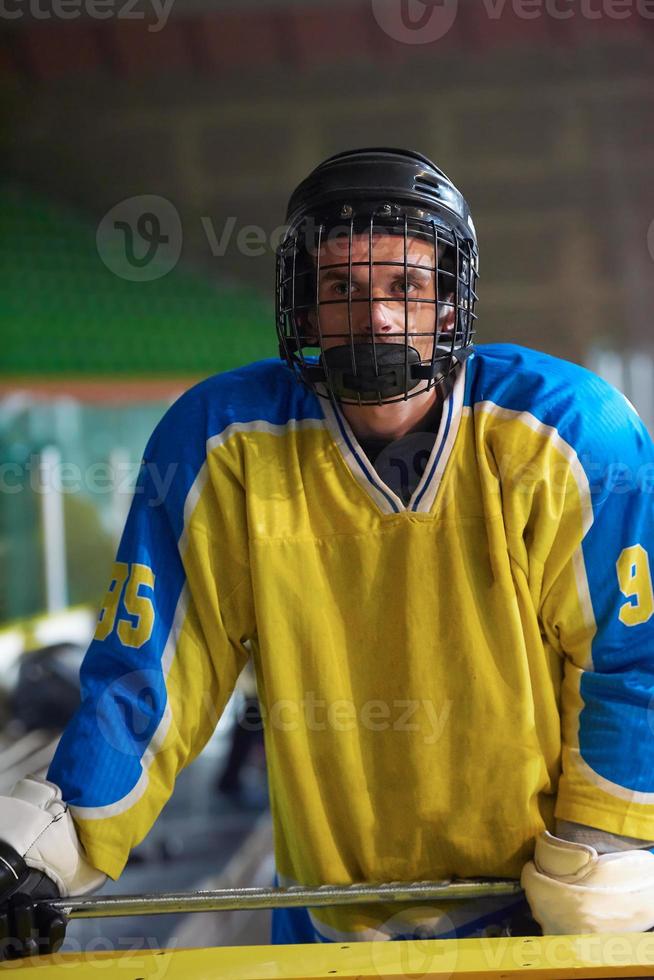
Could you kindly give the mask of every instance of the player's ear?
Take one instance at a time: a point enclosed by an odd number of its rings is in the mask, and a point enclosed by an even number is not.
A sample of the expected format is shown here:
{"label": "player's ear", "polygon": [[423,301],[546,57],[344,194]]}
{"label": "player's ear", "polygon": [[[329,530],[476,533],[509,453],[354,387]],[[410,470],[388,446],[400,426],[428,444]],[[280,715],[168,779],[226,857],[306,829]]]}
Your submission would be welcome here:
{"label": "player's ear", "polygon": [[297,326],[298,334],[302,341],[303,346],[318,346],[319,342],[319,336],[317,326],[317,318],[315,309],[297,311],[295,315],[295,321]]}
{"label": "player's ear", "polygon": [[319,333],[317,325],[317,315],[315,305],[316,285],[315,258],[304,250],[299,256],[296,263],[295,302],[296,308],[294,312],[296,327],[303,346],[317,346],[319,341]]}

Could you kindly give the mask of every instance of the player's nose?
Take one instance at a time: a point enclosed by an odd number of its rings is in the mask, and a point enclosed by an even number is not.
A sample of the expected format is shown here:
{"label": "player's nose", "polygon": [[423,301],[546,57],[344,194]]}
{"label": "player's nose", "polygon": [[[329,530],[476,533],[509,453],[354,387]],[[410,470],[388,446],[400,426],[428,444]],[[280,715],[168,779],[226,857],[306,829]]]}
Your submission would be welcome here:
{"label": "player's nose", "polygon": [[387,305],[379,300],[374,300],[369,306],[368,313],[369,330],[370,328],[375,335],[382,335],[390,333],[393,331],[392,319]]}

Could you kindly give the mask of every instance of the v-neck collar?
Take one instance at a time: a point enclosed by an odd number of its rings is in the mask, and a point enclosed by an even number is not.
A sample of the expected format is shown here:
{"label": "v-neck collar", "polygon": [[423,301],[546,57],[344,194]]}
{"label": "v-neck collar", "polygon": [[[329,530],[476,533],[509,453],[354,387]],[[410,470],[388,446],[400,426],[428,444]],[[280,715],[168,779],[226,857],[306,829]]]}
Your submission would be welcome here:
{"label": "v-neck collar", "polygon": [[444,402],[438,432],[423,475],[409,502],[405,505],[401,498],[382,481],[355,436],[341,409],[336,402],[321,398],[321,405],[327,425],[353,477],[383,514],[397,514],[405,512],[427,513],[431,511],[456,439],[462,415],[464,396],[467,361],[459,369],[452,391]]}

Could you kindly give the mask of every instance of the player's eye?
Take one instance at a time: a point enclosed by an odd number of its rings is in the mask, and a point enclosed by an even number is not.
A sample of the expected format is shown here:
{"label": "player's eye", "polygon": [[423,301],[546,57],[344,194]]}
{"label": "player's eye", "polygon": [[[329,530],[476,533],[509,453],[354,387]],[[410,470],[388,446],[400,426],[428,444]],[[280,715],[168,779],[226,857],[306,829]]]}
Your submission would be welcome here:
{"label": "player's eye", "polygon": [[407,295],[419,289],[420,284],[415,281],[416,280],[408,279],[406,283],[403,277],[394,281],[393,288],[394,290],[403,294],[405,293],[405,286],[406,284],[406,293]]}
{"label": "player's eye", "polygon": [[[337,296],[348,296],[348,280],[339,280],[331,284],[330,291]],[[351,291],[355,292],[356,286],[353,282],[351,286]]]}

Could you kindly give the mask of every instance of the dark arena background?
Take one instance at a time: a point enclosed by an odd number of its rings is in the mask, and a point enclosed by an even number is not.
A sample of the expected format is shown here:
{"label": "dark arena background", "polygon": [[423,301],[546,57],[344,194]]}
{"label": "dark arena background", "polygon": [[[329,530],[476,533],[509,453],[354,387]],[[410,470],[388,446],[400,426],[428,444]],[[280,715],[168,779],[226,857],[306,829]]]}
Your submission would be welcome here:
{"label": "dark arena background", "polygon": [[[408,147],[430,156],[461,187],[475,217],[480,246],[478,342],[511,341],[584,364],[624,391],[654,433],[654,3],[595,0],[571,2],[372,0],[152,0],[2,0],[0,21],[0,794],[28,771],[44,774],[60,733],[78,701],[77,669],[92,635],[148,434],[173,400],[198,379],[277,354],[274,318],[274,266],[289,192],[320,160],[345,148],[372,146]],[[257,711],[252,679],[244,675],[208,747],[182,777],[159,823],[135,852],[121,881],[105,887],[107,894],[272,884],[272,850],[261,725],[250,724],[236,777],[224,778],[246,710]],[[165,947],[244,947],[268,943],[267,912],[78,921],[70,927],[65,949],[85,954]]]}

